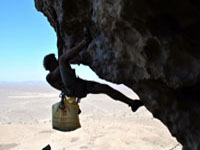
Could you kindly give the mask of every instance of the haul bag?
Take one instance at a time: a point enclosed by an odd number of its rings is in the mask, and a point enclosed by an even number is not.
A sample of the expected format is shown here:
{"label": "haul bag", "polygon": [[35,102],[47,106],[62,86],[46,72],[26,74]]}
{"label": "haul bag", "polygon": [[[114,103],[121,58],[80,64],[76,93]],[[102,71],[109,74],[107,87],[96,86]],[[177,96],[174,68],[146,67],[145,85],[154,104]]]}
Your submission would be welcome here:
{"label": "haul bag", "polygon": [[61,131],[72,131],[77,129],[81,127],[79,119],[79,114],[78,116],[79,110],[79,106],[77,102],[75,97],[71,97],[67,98],[65,97],[63,101],[64,102],[59,102],[54,104],[52,107],[52,123],[53,129],[55,129]]}

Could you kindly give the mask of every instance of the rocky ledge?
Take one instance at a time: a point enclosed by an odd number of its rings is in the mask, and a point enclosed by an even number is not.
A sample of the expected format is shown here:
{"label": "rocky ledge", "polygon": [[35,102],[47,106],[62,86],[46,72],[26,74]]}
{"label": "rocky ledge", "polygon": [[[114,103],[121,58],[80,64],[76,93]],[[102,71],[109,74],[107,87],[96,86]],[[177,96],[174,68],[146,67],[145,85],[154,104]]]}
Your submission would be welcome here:
{"label": "rocky ledge", "polygon": [[144,102],[145,106],[152,114],[166,125],[171,133],[183,146],[183,150],[200,150],[200,67],[200,0],[111,0],[35,0],[35,5],[38,11],[40,11],[45,15],[57,34],[57,40],[58,54],[60,55],[71,46],[79,42],[83,37],[83,29],[85,26],[89,28],[93,38],[93,40],[87,49],[83,50],[77,58],[78,62],[89,66],[101,78],[118,84],[122,83],[129,87],[139,95],[140,99]]}

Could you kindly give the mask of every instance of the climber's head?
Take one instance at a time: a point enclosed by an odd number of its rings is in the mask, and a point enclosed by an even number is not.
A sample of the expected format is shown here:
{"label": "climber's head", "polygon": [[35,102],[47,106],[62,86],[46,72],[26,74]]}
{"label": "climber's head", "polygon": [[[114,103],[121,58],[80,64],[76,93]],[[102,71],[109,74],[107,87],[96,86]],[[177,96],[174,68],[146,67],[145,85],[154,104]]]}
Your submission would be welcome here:
{"label": "climber's head", "polygon": [[52,71],[57,68],[55,67],[58,67],[58,61],[55,56],[55,54],[50,54],[45,56],[43,61],[43,65],[46,70]]}

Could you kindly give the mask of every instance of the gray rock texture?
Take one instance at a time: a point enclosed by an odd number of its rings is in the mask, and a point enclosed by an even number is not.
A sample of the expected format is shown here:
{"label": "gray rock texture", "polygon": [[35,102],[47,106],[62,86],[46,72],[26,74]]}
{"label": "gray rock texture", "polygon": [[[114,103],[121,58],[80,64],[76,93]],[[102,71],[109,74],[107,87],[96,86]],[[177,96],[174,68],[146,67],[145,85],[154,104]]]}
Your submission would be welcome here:
{"label": "gray rock texture", "polygon": [[122,83],[129,87],[139,95],[140,99],[144,102],[145,106],[152,114],[166,125],[171,133],[183,146],[183,150],[200,150],[200,144],[200,76],[200,0],[102,0],[35,0],[35,5],[38,11],[40,11],[45,15],[57,34],[58,41],[57,43],[59,56],[70,47],[81,41],[83,37],[83,27],[88,27],[94,40],[90,44],[87,49],[83,50],[76,59],[77,63],[82,63],[89,66],[101,78],[118,84]]}

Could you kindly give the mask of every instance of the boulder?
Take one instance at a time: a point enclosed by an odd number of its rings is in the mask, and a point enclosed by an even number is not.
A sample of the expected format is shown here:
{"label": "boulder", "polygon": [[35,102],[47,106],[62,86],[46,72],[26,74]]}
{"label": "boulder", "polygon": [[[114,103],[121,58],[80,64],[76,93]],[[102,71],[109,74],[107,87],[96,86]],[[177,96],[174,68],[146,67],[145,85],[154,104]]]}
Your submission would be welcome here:
{"label": "boulder", "polygon": [[84,49],[77,57],[77,62],[87,65],[101,78],[114,83],[123,84],[127,86],[137,93],[140,98],[144,103],[146,108],[169,129],[170,133],[183,145],[183,150],[200,150],[200,67],[200,4],[199,0],[109,0],[35,0],[35,5],[38,11],[40,11],[45,15],[57,34],[57,44],[59,56],[66,50],[81,41],[83,37],[83,28],[88,27],[93,38],[87,49]]}

